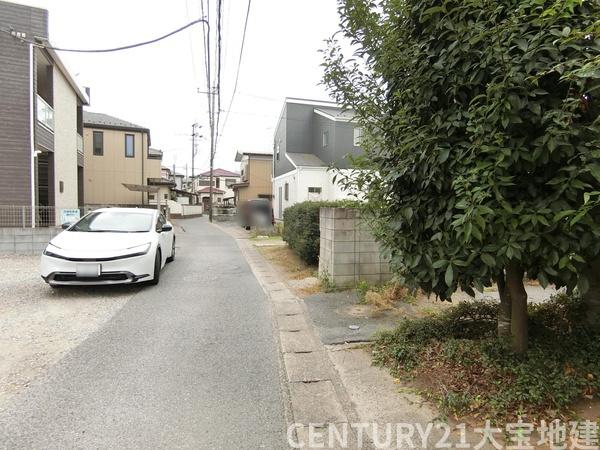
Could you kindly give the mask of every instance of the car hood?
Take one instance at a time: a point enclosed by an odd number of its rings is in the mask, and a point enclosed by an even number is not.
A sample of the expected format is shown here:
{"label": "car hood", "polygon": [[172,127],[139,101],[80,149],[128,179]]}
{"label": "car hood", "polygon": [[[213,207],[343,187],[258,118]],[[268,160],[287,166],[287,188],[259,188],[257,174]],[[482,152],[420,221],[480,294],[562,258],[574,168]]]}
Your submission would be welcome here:
{"label": "car hood", "polygon": [[153,242],[155,239],[154,233],[150,232],[140,233],[121,233],[99,232],[83,232],[63,231],[49,242],[59,249],[52,249],[52,252],[66,257],[81,258],[91,258],[108,257],[125,255],[132,252],[130,248]]}

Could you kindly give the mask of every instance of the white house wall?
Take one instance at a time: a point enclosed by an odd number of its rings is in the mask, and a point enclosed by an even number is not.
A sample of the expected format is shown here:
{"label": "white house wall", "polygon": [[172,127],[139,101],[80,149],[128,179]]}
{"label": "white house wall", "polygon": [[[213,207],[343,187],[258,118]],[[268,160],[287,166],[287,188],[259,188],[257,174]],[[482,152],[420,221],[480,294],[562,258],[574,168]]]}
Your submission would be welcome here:
{"label": "white house wall", "polygon": [[[298,192],[297,201],[301,202],[309,200],[313,200],[317,201],[324,200],[333,200],[333,187],[329,181],[329,179],[326,168],[320,167],[315,168],[309,167],[301,167],[298,169],[299,173],[297,187]],[[309,198],[308,187],[321,187],[321,192],[320,196],[313,196],[313,198]]]}
{"label": "white house wall", "polygon": [[[332,191],[332,198],[335,200],[339,200],[352,199],[350,200],[362,199],[363,196],[356,189],[350,190],[343,190],[339,182],[339,177],[350,174],[350,169],[342,169],[339,171],[329,171],[328,174],[329,181]],[[337,175],[336,183],[334,183],[333,178]],[[354,192],[358,195],[353,195]]]}
{"label": "white house wall", "polygon": [[[301,167],[293,171],[278,177],[273,180],[273,189],[274,199],[273,203],[274,213],[274,217],[279,220],[283,220],[283,211],[293,204],[309,200],[319,200],[330,201],[356,198],[349,194],[349,192],[343,191],[339,184],[333,182],[334,172],[322,167],[315,168],[309,167]],[[321,187],[321,195],[309,198],[309,187]],[[289,183],[289,194],[287,202],[285,199],[285,183]],[[280,186],[282,190],[281,211],[279,209],[279,190]]]}
{"label": "white house wall", "polygon": [[[293,170],[293,171],[274,179],[273,182],[273,193],[274,197],[273,204],[273,211],[275,219],[282,220],[283,218],[283,212],[288,207],[298,202],[297,197],[297,180],[298,170]],[[289,194],[287,202],[285,199],[285,183],[289,183]],[[282,187],[281,210],[279,204],[280,206],[279,188]]]}
{"label": "white house wall", "polygon": [[[54,84],[54,119],[55,123],[54,168],[54,179],[55,205],[59,216],[61,208],[74,208],[78,206],[77,154],[77,96],[59,69],[55,65],[53,74]],[[60,192],[60,181],[63,181],[63,193]]]}

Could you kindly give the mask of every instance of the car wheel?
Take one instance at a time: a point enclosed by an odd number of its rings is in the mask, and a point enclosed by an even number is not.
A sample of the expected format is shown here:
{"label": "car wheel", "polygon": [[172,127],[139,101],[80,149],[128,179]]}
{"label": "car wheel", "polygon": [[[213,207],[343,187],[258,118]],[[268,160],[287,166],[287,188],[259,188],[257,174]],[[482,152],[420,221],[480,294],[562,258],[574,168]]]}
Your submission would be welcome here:
{"label": "car wheel", "polygon": [[175,238],[173,238],[172,247],[171,256],[167,258],[166,262],[169,263],[175,260],[176,250],[176,242]]}
{"label": "car wheel", "polygon": [[154,274],[153,278],[150,282],[150,284],[154,285],[158,284],[160,279],[161,263],[161,250],[157,249],[155,258],[154,269]]}

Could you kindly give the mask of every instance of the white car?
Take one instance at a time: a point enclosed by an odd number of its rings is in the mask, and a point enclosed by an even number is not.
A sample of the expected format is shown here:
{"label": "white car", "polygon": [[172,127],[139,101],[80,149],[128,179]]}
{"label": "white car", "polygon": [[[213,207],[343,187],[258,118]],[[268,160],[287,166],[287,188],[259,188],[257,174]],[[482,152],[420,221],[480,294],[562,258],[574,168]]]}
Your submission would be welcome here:
{"label": "white car", "polygon": [[65,230],[52,239],[41,256],[41,277],[52,286],[67,285],[92,285],[149,282],[156,285],[159,281],[160,272],[164,265],[175,258],[175,238],[173,227],[160,212],[154,209],[130,208],[105,208],[92,211],[73,224],[62,224]]}

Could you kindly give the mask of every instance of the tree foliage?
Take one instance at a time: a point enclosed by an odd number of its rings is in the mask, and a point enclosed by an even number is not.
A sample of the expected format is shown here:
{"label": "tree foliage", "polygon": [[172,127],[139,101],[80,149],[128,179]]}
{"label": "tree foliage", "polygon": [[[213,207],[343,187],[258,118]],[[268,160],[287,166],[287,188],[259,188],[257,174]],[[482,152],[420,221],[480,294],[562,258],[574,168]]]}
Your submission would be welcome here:
{"label": "tree foliage", "polygon": [[374,220],[375,233],[391,257],[392,265],[411,284],[446,299],[459,287],[470,294],[492,284],[511,264],[532,278],[586,291],[588,282],[581,268],[600,254],[600,117],[600,2],[596,0],[340,0],[341,36],[353,45],[353,54],[347,57],[338,38],[332,38],[324,54],[325,82],[336,101],[354,110],[363,129],[365,156],[356,161],[357,170],[343,178],[343,183],[364,193]]}

